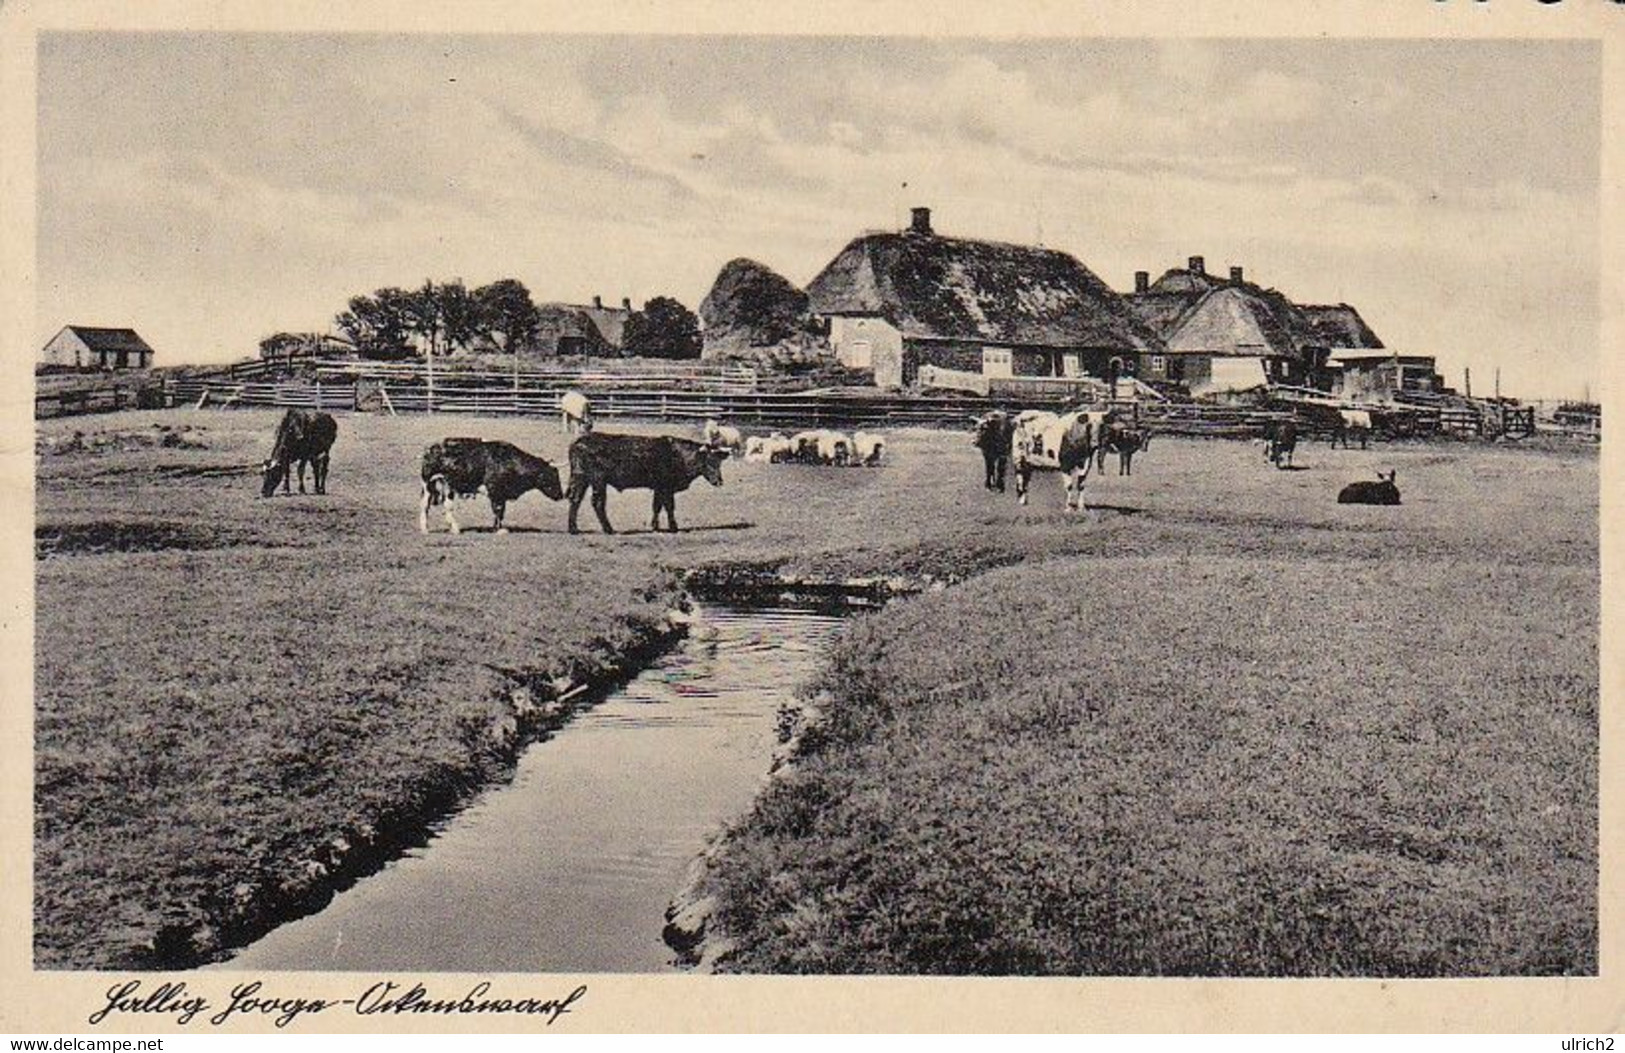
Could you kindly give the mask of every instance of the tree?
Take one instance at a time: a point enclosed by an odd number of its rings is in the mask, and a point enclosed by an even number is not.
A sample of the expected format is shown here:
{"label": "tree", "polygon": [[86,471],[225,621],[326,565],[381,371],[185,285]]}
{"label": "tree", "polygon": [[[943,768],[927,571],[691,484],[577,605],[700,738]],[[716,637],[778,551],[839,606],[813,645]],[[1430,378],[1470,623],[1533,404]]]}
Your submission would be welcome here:
{"label": "tree", "polygon": [[512,353],[535,343],[541,316],[527,288],[518,280],[503,279],[477,289],[472,293],[477,317],[476,324],[478,336],[488,340],[504,353]]}
{"label": "tree", "polygon": [[477,314],[474,299],[459,278],[442,284],[426,281],[423,287],[408,294],[405,304],[407,331],[420,338],[423,352],[431,356],[445,356],[456,348],[467,347],[477,332]]}
{"label": "tree", "polygon": [[698,317],[674,298],[657,296],[646,302],[642,310],[631,314],[624,325],[622,345],[624,354],[649,357],[682,359],[699,358],[702,344]]}
{"label": "tree", "polygon": [[259,343],[259,353],[261,358],[267,360],[276,360],[292,355],[306,346],[305,338],[297,334],[285,332],[278,332],[262,339]]}
{"label": "tree", "polygon": [[373,296],[354,296],[348,302],[349,309],[335,317],[335,325],[355,347],[362,357],[381,359],[397,359],[407,357],[412,353],[406,336],[411,330],[409,304],[413,295],[399,288],[390,287],[377,290]]}

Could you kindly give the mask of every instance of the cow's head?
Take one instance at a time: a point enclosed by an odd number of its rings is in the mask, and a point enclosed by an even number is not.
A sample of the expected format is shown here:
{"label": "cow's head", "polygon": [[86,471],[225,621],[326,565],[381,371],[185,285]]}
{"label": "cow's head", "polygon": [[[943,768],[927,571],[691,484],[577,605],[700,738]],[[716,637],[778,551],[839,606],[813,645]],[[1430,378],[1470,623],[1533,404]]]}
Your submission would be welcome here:
{"label": "cow's head", "polygon": [[701,472],[706,480],[714,486],[719,487],[723,485],[722,470],[722,464],[728,457],[730,453],[729,448],[707,445],[701,447],[699,451]]}
{"label": "cow's head", "polygon": [[563,498],[564,494],[559,471],[552,465],[544,462],[537,470],[532,479],[533,486],[551,500],[559,500]]}
{"label": "cow's head", "polygon": [[286,462],[278,460],[268,460],[262,463],[260,470],[262,477],[262,498],[268,498],[272,496],[277,486],[282,482],[287,470]]}

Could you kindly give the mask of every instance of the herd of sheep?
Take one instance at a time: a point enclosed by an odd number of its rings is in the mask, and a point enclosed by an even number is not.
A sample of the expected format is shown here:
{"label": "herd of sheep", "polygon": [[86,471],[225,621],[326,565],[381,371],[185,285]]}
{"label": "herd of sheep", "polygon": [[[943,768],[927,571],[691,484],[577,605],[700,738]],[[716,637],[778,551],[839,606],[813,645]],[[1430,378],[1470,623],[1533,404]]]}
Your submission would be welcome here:
{"label": "herd of sheep", "polygon": [[859,431],[851,435],[832,429],[819,429],[798,432],[792,435],[776,432],[766,436],[744,437],[738,428],[707,420],[702,433],[705,442],[742,453],[745,461],[756,463],[792,463],[839,466],[878,466],[883,460],[886,445],[883,436]]}

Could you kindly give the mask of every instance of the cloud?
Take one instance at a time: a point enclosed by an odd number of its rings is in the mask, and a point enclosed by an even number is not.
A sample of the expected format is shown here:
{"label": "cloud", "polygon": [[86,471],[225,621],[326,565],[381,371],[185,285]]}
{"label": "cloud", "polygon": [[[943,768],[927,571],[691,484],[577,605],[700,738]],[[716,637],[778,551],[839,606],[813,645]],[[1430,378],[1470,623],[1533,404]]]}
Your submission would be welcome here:
{"label": "cloud", "polygon": [[628,180],[655,184],[678,198],[692,198],[695,192],[685,182],[669,173],[639,162],[621,149],[600,140],[588,138],[536,123],[517,114],[498,103],[487,101],[486,105],[504,127],[549,163]]}

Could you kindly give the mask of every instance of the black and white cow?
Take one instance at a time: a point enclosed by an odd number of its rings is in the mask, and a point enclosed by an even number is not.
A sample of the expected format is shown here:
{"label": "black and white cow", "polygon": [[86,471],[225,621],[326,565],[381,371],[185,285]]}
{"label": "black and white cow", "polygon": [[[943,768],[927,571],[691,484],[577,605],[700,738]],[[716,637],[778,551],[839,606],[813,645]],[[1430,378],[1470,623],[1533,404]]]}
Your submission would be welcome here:
{"label": "black and white cow", "polygon": [[1085,511],[1081,490],[1114,417],[1112,411],[1092,410],[1072,412],[1058,417],[1052,414],[1033,412],[1018,415],[1011,450],[1018,500],[1025,506],[1031,476],[1035,470],[1052,470],[1061,472],[1068,510]]}
{"label": "black and white cow", "polygon": [[570,533],[578,533],[577,514],[582,498],[591,489],[593,509],[605,534],[615,533],[607,516],[607,488],[653,490],[652,530],[659,530],[660,512],[665,509],[669,530],[675,533],[675,494],[687,489],[695,479],[703,477],[714,486],[722,486],[721,466],[730,451],[699,442],[667,436],[641,436],[593,432],[576,439],[569,449],[570,477],[567,494],[569,501],[568,526]]}
{"label": "black and white cow", "polygon": [[494,518],[493,531],[505,534],[503,523],[506,504],[535,489],[553,501],[564,497],[558,470],[544,459],[532,455],[507,442],[460,438],[444,440],[428,447],[422,458],[422,492],[419,521],[420,531],[427,533],[427,512],[433,505],[442,505],[450,531],[455,534],[461,529],[453,514],[451,501],[471,497],[483,491],[488,497]]}
{"label": "black and white cow", "polygon": [[1338,409],[1339,419],[1334,429],[1331,445],[1334,449],[1341,443],[1344,449],[1350,448],[1350,438],[1358,438],[1361,449],[1366,449],[1373,426],[1372,414],[1367,410]]}
{"label": "black and white cow", "polygon": [[337,435],[337,423],[328,413],[290,408],[279,423],[271,456],[262,465],[262,497],[271,497],[280,482],[285,494],[290,493],[289,482],[296,462],[300,494],[305,494],[305,474],[307,463],[313,470],[315,494],[326,494],[330,452]]}

